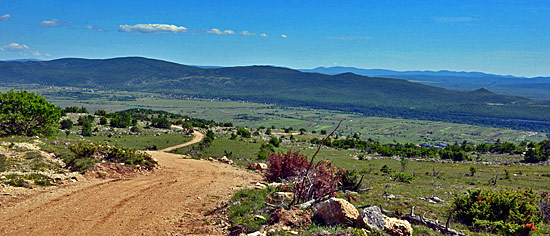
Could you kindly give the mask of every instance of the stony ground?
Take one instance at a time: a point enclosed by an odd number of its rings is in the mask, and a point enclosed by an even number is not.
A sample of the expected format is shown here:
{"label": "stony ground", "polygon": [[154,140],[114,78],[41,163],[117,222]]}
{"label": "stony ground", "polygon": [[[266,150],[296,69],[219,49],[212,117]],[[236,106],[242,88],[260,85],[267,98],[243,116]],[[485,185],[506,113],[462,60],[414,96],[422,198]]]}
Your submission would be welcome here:
{"label": "stony ground", "polygon": [[[260,180],[261,176],[226,164],[197,160],[183,159],[181,155],[172,154],[161,151],[149,151],[159,161],[160,167],[145,175],[141,174],[130,178],[102,179],[93,178],[60,186],[50,187],[30,192],[3,202],[0,206],[0,235],[222,235],[228,232],[221,225],[212,223],[216,220],[204,214],[220,206],[238,189],[251,186]],[[199,142],[199,138],[191,140],[189,144]]]}

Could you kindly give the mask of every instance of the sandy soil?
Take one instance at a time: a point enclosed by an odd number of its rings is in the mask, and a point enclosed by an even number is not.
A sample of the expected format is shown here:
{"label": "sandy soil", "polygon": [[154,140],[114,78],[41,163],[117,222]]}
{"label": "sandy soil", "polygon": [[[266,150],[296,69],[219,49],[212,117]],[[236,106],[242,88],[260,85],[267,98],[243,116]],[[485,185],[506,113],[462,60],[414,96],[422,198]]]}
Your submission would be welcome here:
{"label": "sandy soil", "polygon": [[[0,235],[222,235],[226,233],[219,224],[212,224],[213,218],[204,214],[223,204],[237,189],[250,186],[261,179],[259,175],[221,163],[187,159],[182,159],[180,155],[172,154],[161,151],[149,151],[159,162],[160,168],[148,174],[122,179],[90,179],[58,187],[48,188],[14,200],[0,206]],[[199,142],[202,138],[202,134],[195,132],[195,138],[185,145]],[[179,145],[166,150],[183,146]]]}

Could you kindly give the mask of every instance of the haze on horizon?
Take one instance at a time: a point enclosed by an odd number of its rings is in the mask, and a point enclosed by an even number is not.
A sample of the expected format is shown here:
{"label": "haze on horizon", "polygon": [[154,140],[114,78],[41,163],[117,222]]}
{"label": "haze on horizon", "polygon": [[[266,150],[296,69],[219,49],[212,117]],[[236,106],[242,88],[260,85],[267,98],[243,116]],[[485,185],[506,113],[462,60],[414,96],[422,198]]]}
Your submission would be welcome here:
{"label": "haze on horizon", "polygon": [[408,1],[364,1],[356,2],[318,1],[279,1],[269,2],[249,0],[229,1],[165,1],[161,4],[145,1],[107,1],[77,2],[27,1],[5,0],[0,7],[0,60],[35,58],[46,60],[69,57],[102,58],[137,56],[160,59],[190,65],[205,65],[228,66],[262,64],[296,68],[314,68],[320,66],[344,66],[398,70],[427,70],[476,71],[495,74],[533,77],[550,75],[550,6],[550,2],[541,0],[527,1],[505,0],[479,1],[440,1],[430,0]]}

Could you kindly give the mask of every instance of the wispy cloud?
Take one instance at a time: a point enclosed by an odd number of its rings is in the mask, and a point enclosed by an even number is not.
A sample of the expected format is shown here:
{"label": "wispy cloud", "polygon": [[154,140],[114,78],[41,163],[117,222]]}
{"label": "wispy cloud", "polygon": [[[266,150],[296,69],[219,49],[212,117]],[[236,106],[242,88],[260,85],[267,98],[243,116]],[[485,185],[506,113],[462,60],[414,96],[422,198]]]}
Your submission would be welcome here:
{"label": "wispy cloud", "polygon": [[13,43],[6,45],[1,48],[11,51],[17,51],[30,50],[30,48],[26,45],[24,44]]}
{"label": "wispy cloud", "polygon": [[438,22],[443,23],[457,23],[470,22],[475,21],[475,19],[471,17],[437,17],[434,19]]}
{"label": "wispy cloud", "polygon": [[148,33],[174,33],[185,32],[188,30],[186,27],[166,24],[165,24],[138,24],[134,25],[120,25],[118,31],[121,32],[127,32]]}
{"label": "wispy cloud", "polygon": [[5,21],[11,18],[11,15],[9,14],[5,14],[1,16],[0,15],[0,20],[3,21]]}
{"label": "wispy cloud", "polygon": [[368,40],[372,39],[371,37],[367,36],[347,36],[343,35],[345,36],[329,36],[325,37],[326,39],[335,40],[342,40],[346,41],[357,40]]}
{"label": "wispy cloud", "polygon": [[104,31],[100,28],[96,27],[92,25],[88,25],[84,28],[91,30],[99,32]]}
{"label": "wispy cloud", "polygon": [[27,56],[29,52],[30,53],[36,57],[51,56],[49,53],[40,53],[39,51],[35,51],[31,50],[31,48],[24,44],[14,43],[10,43],[10,44],[0,47],[0,51],[8,51],[20,53],[18,54],[22,56]]}
{"label": "wispy cloud", "polygon": [[50,20],[45,20],[40,23],[41,26],[50,27],[56,27],[58,26],[72,24],[72,22],[67,22],[61,21],[57,19],[54,19]]}
{"label": "wispy cloud", "polygon": [[281,37],[282,38],[286,38],[289,37],[285,34],[282,34]]}
{"label": "wispy cloud", "polygon": [[253,33],[252,33],[246,30],[242,30],[244,31],[241,31],[240,35],[247,36],[254,36],[257,34]]}
{"label": "wispy cloud", "polygon": [[223,34],[232,35],[236,33],[232,30],[226,30],[222,31],[216,28],[214,28],[212,29],[207,31],[208,34],[210,34],[225,35]]}
{"label": "wispy cloud", "polygon": [[269,36],[265,33],[262,33],[258,36],[267,38]]}

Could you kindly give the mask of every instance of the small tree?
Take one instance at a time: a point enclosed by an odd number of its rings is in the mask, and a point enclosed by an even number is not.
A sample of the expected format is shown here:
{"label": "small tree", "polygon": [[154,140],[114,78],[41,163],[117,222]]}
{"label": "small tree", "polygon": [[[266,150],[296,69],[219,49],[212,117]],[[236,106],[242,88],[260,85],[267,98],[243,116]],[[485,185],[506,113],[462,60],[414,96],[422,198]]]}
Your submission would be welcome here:
{"label": "small tree", "polygon": [[99,124],[102,125],[106,125],[108,121],[107,118],[103,117],[101,117],[99,121],[100,121]]}
{"label": "small tree", "polygon": [[477,171],[476,167],[473,165],[471,165],[469,169],[470,173],[470,176],[474,176]]}
{"label": "small tree", "polygon": [[60,122],[60,128],[63,129],[67,130],[68,129],[72,129],[73,125],[73,122],[69,119],[65,119]]}
{"label": "small tree", "polygon": [[36,135],[51,135],[56,132],[61,114],[60,109],[48,101],[42,96],[36,95],[27,91],[19,91],[15,92],[13,89],[5,93],[0,93],[0,136],[19,135],[31,136]]}
{"label": "small tree", "polygon": [[91,122],[90,122],[86,120],[82,125],[81,135],[84,136],[92,136],[92,126]]}

